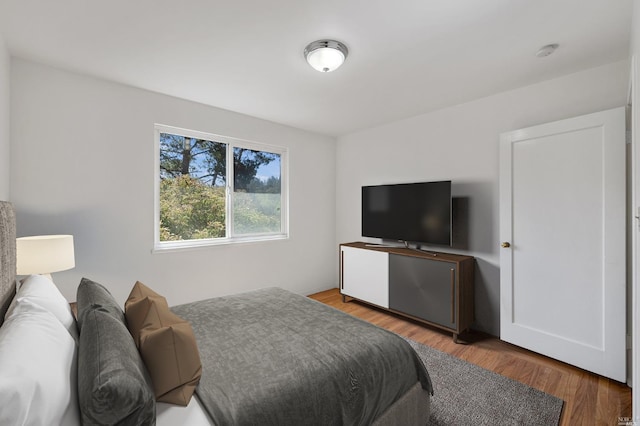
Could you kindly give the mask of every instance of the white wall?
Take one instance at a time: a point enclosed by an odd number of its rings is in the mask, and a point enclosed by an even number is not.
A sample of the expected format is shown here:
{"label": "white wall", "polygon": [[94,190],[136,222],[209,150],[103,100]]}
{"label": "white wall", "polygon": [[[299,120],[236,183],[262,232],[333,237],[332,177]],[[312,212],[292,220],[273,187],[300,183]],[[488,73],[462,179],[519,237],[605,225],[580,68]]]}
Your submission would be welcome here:
{"label": "white wall", "polygon": [[337,222],[337,242],[361,241],[360,190],[362,185],[438,180],[453,180],[453,196],[469,198],[469,225],[468,244],[465,250],[451,250],[475,256],[477,263],[475,281],[475,328],[499,335],[499,270],[498,195],[498,145],[500,133],[542,123],[624,105],[628,86],[628,61],[622,61],[538,84],[499,94],[464,104],[340,137],[337,146]]}
{"label": "white wall", "polygon": [[10,58],[9,53],[2,36],[0,34],[0,200],[9,200],[10,196]]}
{"label": "white wall", "polygon": [[[105,284],[121,302],[125,299],[135,281],[140,280],[166,296],[170,305],[268,286],[280,286],[298,293],[307,294],[334,287],[337,264],[337,248],[335,240],[335,139],[306,132],[239,114],[126,86],[63,71],[14,58],[11,70],[11,130],[12,142],[11,165],[11,197],[17,208],[18,236],[52,233],[69,233],[75,235],[76,269],[52,275],[68,300],[75,300],[75,288],[83,275]],[[154,205],[154,122],[288,147],[290,163],[290,240],[219,246],[179,252],[152,254]]]}

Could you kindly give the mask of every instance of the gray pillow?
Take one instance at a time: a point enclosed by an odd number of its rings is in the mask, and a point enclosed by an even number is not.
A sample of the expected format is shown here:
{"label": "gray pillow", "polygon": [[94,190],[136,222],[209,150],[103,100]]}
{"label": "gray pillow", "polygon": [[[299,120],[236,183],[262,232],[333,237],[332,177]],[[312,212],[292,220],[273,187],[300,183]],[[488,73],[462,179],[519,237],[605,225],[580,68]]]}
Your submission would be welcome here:
{"label": "gray pillow", "polygon": [[124,323],[113,316],[112,312],[94,304],[94,307],[85,309],[78,350],[78,387],[79,403],[83,425],[155,425],[155,398],[150,378],[133,340]]}
{"label": "gray pillow", "polygon": [[103,311],[107,312],[112,316],[124,324],[126,324],[123,310],[106,288],[100,284],[86,278],[82,278],[77,290],[77,297],[76,295],[78,315],[77,313],[77,321],[78,329],[81,331],[85,313],[94,307],[99,306],[103,308]]}

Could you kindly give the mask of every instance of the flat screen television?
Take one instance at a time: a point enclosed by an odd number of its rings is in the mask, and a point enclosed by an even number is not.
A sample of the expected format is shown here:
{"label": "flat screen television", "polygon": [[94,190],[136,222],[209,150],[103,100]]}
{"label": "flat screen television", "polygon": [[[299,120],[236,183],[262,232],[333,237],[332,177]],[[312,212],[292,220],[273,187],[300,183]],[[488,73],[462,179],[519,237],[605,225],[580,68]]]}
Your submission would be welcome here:
{"label": "flat screen television", "polygon": [[452,212],[451,181],[427,182],[370,186],[362,186],[362,236],[409,242],[451,246],[452,234]]}

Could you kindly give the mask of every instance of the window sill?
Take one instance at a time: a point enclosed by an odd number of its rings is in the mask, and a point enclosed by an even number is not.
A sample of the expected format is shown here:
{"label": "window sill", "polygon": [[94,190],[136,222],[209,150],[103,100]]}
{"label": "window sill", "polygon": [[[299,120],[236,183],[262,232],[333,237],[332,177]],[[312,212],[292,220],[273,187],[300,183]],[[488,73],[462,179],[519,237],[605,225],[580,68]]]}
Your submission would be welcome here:
{"label": "window sill", "polygon": [[165,242],[156,242],[152,250],[152,254],[158,254],[171,252],[192,250],[210,247],[250,243],[255,243],[271,241],[285,240],[289,238],[289,234],[279,234],[275,235],[253,236],[215,239],[193,240],[189,240]]}

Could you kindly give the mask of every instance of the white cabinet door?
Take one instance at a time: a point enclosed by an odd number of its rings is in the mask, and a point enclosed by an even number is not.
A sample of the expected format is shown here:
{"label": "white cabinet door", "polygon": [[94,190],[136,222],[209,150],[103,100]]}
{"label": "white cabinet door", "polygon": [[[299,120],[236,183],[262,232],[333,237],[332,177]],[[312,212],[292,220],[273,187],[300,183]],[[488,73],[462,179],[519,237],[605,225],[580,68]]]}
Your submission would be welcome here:
{"label": "white cabinet door", "polygon": [[625,340],[625,136],[624,108],[615,109],[502,134],[500,149],[500,235],[503,245],[500,258],[501,292],[501,339],[622,382],[626,381]]}
{"label": "white cabinet door", "polygon": [[342,294],[349,296],[389,309],[389,293],[388,289],[389,277],[389,264],[388,253],[372,250],[361,249],[341,246],[342,266]]}

